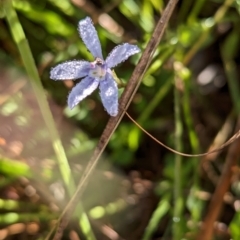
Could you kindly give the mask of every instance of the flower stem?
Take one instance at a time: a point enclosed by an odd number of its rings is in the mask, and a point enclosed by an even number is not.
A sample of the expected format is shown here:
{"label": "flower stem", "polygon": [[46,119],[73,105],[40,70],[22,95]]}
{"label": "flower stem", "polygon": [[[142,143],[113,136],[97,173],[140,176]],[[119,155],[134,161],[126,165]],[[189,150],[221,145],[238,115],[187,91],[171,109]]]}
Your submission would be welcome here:
{"label": "flower stem", "polygon": [[[173,218],[173,238],[174,240],[178,240],[182,238],[182,234],[181,223],[183,221],[182,216],[183,204],[182,191],[181,174],[182,156],[178,155],[175,155],[174,177],[174,197]],[[180,104],[181,103],[180,94],[178,87],[181,81],[176,74],[175,78],[174,99],[174,104],[175,126],[175,149],[178,151],[182,151],[182,140],[183,128],[181,119]]]}

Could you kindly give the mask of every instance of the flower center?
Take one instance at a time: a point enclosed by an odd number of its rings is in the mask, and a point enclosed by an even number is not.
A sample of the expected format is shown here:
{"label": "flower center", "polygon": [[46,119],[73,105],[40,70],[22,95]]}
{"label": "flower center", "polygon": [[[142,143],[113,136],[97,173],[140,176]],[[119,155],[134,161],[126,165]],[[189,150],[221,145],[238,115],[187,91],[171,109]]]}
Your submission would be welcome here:
{"label": "flower center", "polygon": [[99,58],[96,58],[94,62],[91,62],[91,68],[89,72],[89,75],[94,78],[99,78],[100,80],[104,79],[104,78],[106,74],[106,67],[103,60]]}

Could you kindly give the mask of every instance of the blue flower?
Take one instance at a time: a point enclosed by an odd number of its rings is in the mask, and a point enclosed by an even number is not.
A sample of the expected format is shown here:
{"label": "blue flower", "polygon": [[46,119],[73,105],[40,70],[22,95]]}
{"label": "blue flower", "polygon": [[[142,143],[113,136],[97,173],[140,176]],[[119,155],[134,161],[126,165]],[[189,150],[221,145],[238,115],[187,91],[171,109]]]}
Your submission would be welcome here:
{"label": "blue flower", "polygon": [[128,59],[131,56],[141,51],[136,45],[125,43],[114,48],[104,62],[103,58],[102,51],[98,36],[90,18],[88,17],[80,21],[78,28],[80,36],[88,49],[96,60],[92,62],[73,60],[75,61],[69,61],[58,65],[50,70],[50,78],[54,80],[62,80],[83,78],[71,91],[68,97],[68,105],[72,110],[78,103],[89,95],[99,86],[100,91],[100,95],[103,105],[108,113],[112,116],[116,116],[118,113],[118,89],[111,70],[113,68],[120,63]]}

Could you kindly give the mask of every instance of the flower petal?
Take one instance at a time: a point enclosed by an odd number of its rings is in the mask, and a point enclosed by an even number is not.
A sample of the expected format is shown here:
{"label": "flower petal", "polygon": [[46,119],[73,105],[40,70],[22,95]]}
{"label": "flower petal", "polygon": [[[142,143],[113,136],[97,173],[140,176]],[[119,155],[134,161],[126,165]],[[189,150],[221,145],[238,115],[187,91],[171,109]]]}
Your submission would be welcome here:
{"label": "flower petal", "polygon": [[73,88],[68,97],[68,105],[71,109],[75,107],[78,103],[89,95],[98,87],[99,81],[99,80],[91,78],[92,77],[87,77],[83,79],[82,79],[80,83],[79,83]]}
{"label": "flower petal", "polygon": [[100,81],[100,86],[99,84],[100,91],[100,95],[103,105],[108,113],[112,116],[116,116],[118,113],[118,89],[117,85],[112,76],[110,73],[107,73],[106,77],[105,79]]}
{"label": "flower petal", "polygon": [[114,67],[120,63],[128,59],[130,56],[140,52],[140,50],[138,47],[138,46],[125,43],[126,44],[119,45],[113,49],[106,59],[106,63],[109,68],[113,68]]}
{"label": "flower petal", "polygon": [[69,62],[62,63],[51,69],[50,74],[50,78],[54,80],[59,80],[76,79],[81,78],[87,75],[88,75],[89,70],[90,66],[91,66],[89,62],[85,61],[67,61]]}
{"label": "flower petal", "polygon": [[94,26],[93,25],[91,18],[87,17],[86,18],[80,21],[79,24],[78,29],[81,37],[88,49],[92,54],[95,58],[98,57],[102,59],[103,59],[101,46],[100,43],[97,33]]}

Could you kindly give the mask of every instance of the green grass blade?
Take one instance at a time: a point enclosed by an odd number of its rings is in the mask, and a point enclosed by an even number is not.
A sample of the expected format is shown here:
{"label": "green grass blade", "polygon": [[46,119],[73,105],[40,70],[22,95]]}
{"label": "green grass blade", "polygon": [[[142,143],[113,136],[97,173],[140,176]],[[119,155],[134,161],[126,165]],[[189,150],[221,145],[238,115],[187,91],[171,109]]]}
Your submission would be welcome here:
{"label": "green grass blade", "polygon": [[[183,203],[182,193],[181,188],[182,188],[181,183],[181,175],[182,157],[179,155],[175,155],[174,176],[174,196],[173,217],[173,227],[172,231],[174,240],[178,240],[182,238],[182,232],[183,230],[181,226],[181,222],[183,221],[182,217]],[[180,93],[178,88],[179,82],[180,81],[181,81],[177,75],[177,73],[174,74],[176,74],[175,78],[174,99],[174,104],[175,126],[175,150],[182,152],[182,140],[183,128],[181,118],[181,112],[180,108],[181,102],[181,98]],[[174,68],[178,68],[175,65]]]}
{"label": "green grass blade", "polygon": [[[4,7],[8,24],[12,34],[13,38],[16,43],[18,48],[26,70],[29,76],[30,81],[34,91],[44,120],[49,132],[50,137],[52,142],[53,148],[55,152],[62,177],[67,190],[70,196],[72,196],[74,192],[76,187],[71,174],[71,170],[63,147],[52,115],[48,104],[44,90],[33,58],[32,53],[19,20],[17,14],[15,10],[12,6],[11,0],[4,1]],[[89,222],[86,214],[82,211],[80,219],[80,225],[84,233],[88,233],[86,234],[87,239],[95,239],[94,235],[91,229],[91,226]],[[79,206],[78,210],[83,211],[82,206]]]}

